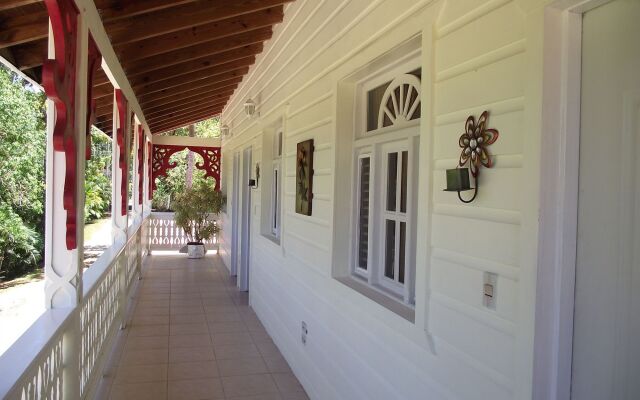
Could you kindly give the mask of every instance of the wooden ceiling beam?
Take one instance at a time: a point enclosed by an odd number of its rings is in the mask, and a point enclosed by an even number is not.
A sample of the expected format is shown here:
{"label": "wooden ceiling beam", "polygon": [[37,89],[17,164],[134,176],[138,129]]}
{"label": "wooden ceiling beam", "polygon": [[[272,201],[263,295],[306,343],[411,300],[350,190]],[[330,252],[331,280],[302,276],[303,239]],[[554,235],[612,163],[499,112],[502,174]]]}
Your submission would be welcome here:
{"label": "wooden ceiling beam", "polygon": [[170,78],[194,73],[198,71],[217,66],[222,66],[226,65],[234,69],[239,66],[250,65],[255,62],[255,56],[262,51],[263,44],[256,44],[218,54],[193,60],[159,69],[147,73],[137,74],[128,74],[129,80],[131,84],[134,88],[144,84],[161,81]]}
{"label": "wooden ceiling beam", "polygon": [[281,22],[283,18],[283,7],[279,6],[248,14],[186,29],[158,36],[153,38],[115,46],[119,59],[131,62],[204,43],[208,43],[213,47],[217,45],[213,40],[221,40],[223,44],[234,45],[237,34],[250,34],[261,28],[267,28],[271,29],[272,25]]}
{"label": "wooden ceiling beam", "polygon": [[0,23],[0,48],[4,48],[42,39],[48,38],[48,12],[42,11],[9,18]]}
{"label": "wooden ceiling beam", "polygon": [[14,64],[18,69],[23,70],[29,69],[43,65],[44,60],[47,56],[48,43],[48,39],[41,39],[39,40],[26,43],[12,47],[11,50],[15,58],[15,62]]}
{"label": "wooden ceiling beam", "polygon": [[226,88],[233,86],[234,90],[242,80],[242,77],[235,77],[225,80],[218,79],[214,82],[196,82],[171,89],[167,89],[157,92],[149,94],[143,94],[138,97],[139,102],[142,108],[143,108],[149,104],[169,102],[180,98],[209,92],[210,91]]}
{"label": "wooden ceiling beam", "polygon": [[153,122],[162,119],[170,118],[171,116],[196,112],[208,108],[216,108],[224,107],[228,101],[229,97],[220,99],[212,100],[208,101],[204,99],[200,102],[182,105],[178,108],[174,107],[163,109],[159,109],[148,112],[145,112],[145,117],[148,121]]}
{"label": "wooden ceiling beam", "polygon": [[222,109],[225,104],[210,105],[206,104],[201,104],[201,105],[182,110],[177,110],[167,113],[163,115],[157,115],[151,118],[147,118],[149,124],[157,125],[178,118],[188,117],[192,115],[200,115],[208,111]]}
{"label": "wooden ceiling beam", "polygon": [[145,113],[152,110],[169,106],[176,107],[182,104],[197,101],[202,98],[220,98],[225,96],[229,96],[233,94],[238,85],[237,84],[230,86],[211,90],[195,94],[189,93],[178,98],[169,98],[154,102],[141,105]]}
{"label": "wooden ceiling beam", "polygon": [[133,1],[111,0],[95,0],[96,7],[99,11],[99,13],[103,22],[115,21],[124,18],[135,17],[135,16],[162,10],[190,3],[196,2],[198,0],[137,0]]}
{"label": "wooden ceiling beam", "polygon": [[272,31],[271,27],[260,28],[260,29],[225,38],[207,42],[146,58],[134,61],[123,58],[123,67],[128,75],[135,75],[140,73],[162,68],[209,56],[216,55],[221,58],[230,51],[243,48],[253,45],[262,45],[262,43],[272,37]]}
{"label": "wooden ceiling beam", "polygon": [[160,81],[151,83],[133,88],[137,95],[145,93],[152,93],[160,91],[164,89],[168,89],[195,82],[207,79],[210,81],[222,81],[244,76],[249,70],[249,65],[253,64],[255,58],[244,59],[198,71],[191,74],[178,76]]}
{"label": "wooden ceiling beam", "polygon": [[226,0],[203,0],[193,3],[187,4],[133,17],[105,23],[105,27],[113,44],[117,45],[145,39],[213,22],[222,20],[288,3],[293,0],[237,0],[233,2]]}
{"label": "wooden ceiling beam", "polygon": [[42,2],[42,0],[2,0],[0,3],[0,11],[4,11],[29,5]]}
{"label": "wooden ceiling beam", "polygon": [[191,116],[171,121],[167,121],[166,123],[149,126],[153,134],[160,133],[172,130],[212,118],[219,115],[222,111],[222,109],[217,110],[212,110],[208,112],[201,115],[191,115]]}

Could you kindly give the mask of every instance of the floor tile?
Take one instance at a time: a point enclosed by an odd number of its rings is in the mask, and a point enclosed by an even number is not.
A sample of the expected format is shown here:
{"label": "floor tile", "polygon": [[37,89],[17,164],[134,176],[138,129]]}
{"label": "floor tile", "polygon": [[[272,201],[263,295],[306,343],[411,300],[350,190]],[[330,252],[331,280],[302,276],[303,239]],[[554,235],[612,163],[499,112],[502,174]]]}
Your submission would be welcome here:
{"label": "floor tile", "polygon": [[262,374],[260,375],[247,375],[241,376],[221,377],[226,397],[233,397],[259,395],[279,392],[272,377],[267,374]]}
{"label": "floor tile", "polygon": [[132,350],[139,349],[137,350],[154,349],[168,349],[168,336],[143,336],[133,337],[129,336],[126,340],[125,346],[125,350],[131,349]]}
{"label": "floor tile", "polygon": [[128,366],[122,365],[117,368],[116,376],[114,384],[144,383],[149,382],[162,382],[167,380],[167,364],[158,364],[154,365],[132,365]]}
{"label": "floor tile", "polygon": [[169,351],[169,362],[172,363],[199,361],[215,360],[214,352],[212,347],[190,347],[188,348],[171,348]]}
{"label": "floor tile", "polygon": [[219,372],[220,376],[224,377],[229,376],[250,375],[255,374],[265,374],[269,372],[265,363],[261,357],[255,357],[251,358],[245,358],[223,359],[217,360]]}
{"label": "floor tile", "polygon": [[280,352],[273,342],[269,341],[264,341],[266,342],[257,341],[256,345],[260,353],[263,357],[274,357],[281,356]]}
{"label": "floor tile", "polygon": [[259,352],[257,347],[253,344],[243,344],[241,345],[214,345],[214,350],[216,359],[230,359],[237,358],[260,357],[261,355]]}
{"label": "floor tile", "polygon": [[140,365],[157,364],[166,364],[168,361],[168,353],[166,349],[158,349],[136,350],[127,349],[121,357],[119,364],[126,366]]}
{"label": "floor tile", "polygon": [[243,322],[212,322],[208,323],[210,332],[214,334],[219,333],[242,332],[246,332],[247,330]]}
{"label": "floor tile", "polygon": [[178,335],[199,334],[205,334],[209,333],[209,326],[204,321],[199,323],[187,324],[171,324],[170,331],[170,335]]}
{"label": "floor tile", "polygon": [[212,344],[209,334],[205,333],[206,334],[186,335],[175,335],[169,337],[169,348],[188,347],[202,347],[211,346]]}
{"label": "floor tile", "polygon": [[211,399],[213,400],[224,399],[224,392],[221,382],[216,378],[209,378],[205,379],[171,381],[168,383],[168,400],[206,400]]}
{"label": "floor tile", "polygon": [[172,381],[175,380],[185,380],[209,378],[217,377],[219,375],[217,361],[209,360],[211,361],[201,361],[170,364],[168,368],[168,380]]}
{"label": "floor tile", "polygon": [[144,325],[142,326],[131,326],[128,333],[129,337],[148,336],[169,336],[169,325]]}
{"label": "floor tile", "polygon": [[113,385],[111,389],[110,396],[110,400],[162,400],[167,399],[167,385],[163,382],[151,382],[149,383],[139,383],[131,384]]}
{"label": "floor tile", "polygon": [[301,385],[295,376],[291,373],[277,373],[271,375],[275,381],[277,386],[280,393],[302,392],[304,391]]}
{"label": "floor tile", "polygon": [[253,340],[248,332],[233,332],[229,333],[217,333],[211,334],[212,339],[214,346],[223,345],[242,345],[253,344]]}
{"label": "floor tile", "polygon": [[285,357],[279,356],[267,357],[263,357],[264,361],[265,362],[270,373],[283,373],[292,372],[288,364],[284,358]]}

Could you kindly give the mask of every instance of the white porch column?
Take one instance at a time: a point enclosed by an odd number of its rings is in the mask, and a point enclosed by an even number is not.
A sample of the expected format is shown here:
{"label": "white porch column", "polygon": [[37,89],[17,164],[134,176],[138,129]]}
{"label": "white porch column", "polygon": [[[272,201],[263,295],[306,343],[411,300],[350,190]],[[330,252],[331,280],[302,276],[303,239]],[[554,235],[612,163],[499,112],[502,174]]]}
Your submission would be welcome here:
{"label": "white porch column", "polygon": [[141,161],[144,166],[144,160],[139,160],[138,154],[140,145],[140,136],[144,137],[144,130],[137,119],[134,125],[132,145],[134,157],[133,158],[133,186],[132,184],[134,222],[135,224],[142,222],[144,198],[140,201],[140,186],[141,176],[138,174]]}
{"label": "white porch column", "polygon": [[[80,363],[81,341],[80,310],[83,295],[82,274],[84,263],[84,188],[87,100],[88,36],[88,27],[79,14],[77,21],[77,34],[74,112],[74,128],[72,132],[75,140],[75,165],[67,165],[67,158],[64,151],[54,151],[53,140],[56,112],[53,101],[47,100],[47,135],[45,241],[45,296],[47,308],[74,308],[64,334],[62,353],[64,368],[62,372],[64,399],[80,399]],[[65,181],[69,177],[66,172],[75,167],[75,210],[70,211],[76,213],[75,237],[75,248],[68,248],[67,237],[67,212],[64,207]],[[55,58],[54,35],[50,24],[49,35],[49,58]]]}
{"label": "white porch column", "polygon": [[[88,54],[88,29],[78,15],[78,34],[75,105],[76,153],[76,181],[77,185],[76,198],[76,235],[77,245],[75,249],[67,249],[66,241],[67,223],[67,212],[63,206],[64,188],[67,169],[65,153],[53,150],[53,132],[55,117],[55,108],[51,100],[47,100],[47,154],[46,177],[47,188],[46,194],[45,233],[45,299],[48,308],[72,308],[78,305],[82,296],[82,281],[84,229],[84,177],[85,169],[87,74]],[[49,41],[49,57],[53,58],[55,54],[53,35],[50,28]]]}
{"label": "white porch column", "polygon": [[[116,93],[114,90],[113,130],[112,153],[112,221],[113,225],[112,234],[114,243],[120,242],[125,244],[127,240],[128,214],[126,207],[127,201],[124,202],[125,206],[123,211],[123,204],[122,197],[128,195],[122,191],[122,181],[128,179],[128,170],[121,168],[119,160],[122,151],[128,161],[129,137],[128,139],[129,125],[128,116],[130,115],[128,101],[124,102],[125,113],[122,122],[121,120]],[[117,137],[118,130],[122,125],[125,133],[123,144],[123,148],[120,148]]]}

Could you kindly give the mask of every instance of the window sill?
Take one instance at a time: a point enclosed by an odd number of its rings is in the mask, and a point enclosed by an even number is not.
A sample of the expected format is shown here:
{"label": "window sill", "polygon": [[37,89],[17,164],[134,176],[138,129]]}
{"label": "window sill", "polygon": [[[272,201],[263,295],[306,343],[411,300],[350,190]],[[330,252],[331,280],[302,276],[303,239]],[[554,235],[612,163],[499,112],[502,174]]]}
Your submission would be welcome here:
{"label": "window sill", "polygon": [[266,239],[274,243],[275,245],[280,246],[281,244],[280,238],[272,234],[268,234],[262,233],[261,235]]}
{"label": "window sill", "polygon": [[336,277],[335,279],[354,290],[367,297],[371,300],[391,311],[410,322],[415,323],[415,312],[414,308],[404,303],[400,300],[387,293],[381,289],[373,287],[368,284],[364,283],[357,278],[352,276],[347,276],[343,277]]}

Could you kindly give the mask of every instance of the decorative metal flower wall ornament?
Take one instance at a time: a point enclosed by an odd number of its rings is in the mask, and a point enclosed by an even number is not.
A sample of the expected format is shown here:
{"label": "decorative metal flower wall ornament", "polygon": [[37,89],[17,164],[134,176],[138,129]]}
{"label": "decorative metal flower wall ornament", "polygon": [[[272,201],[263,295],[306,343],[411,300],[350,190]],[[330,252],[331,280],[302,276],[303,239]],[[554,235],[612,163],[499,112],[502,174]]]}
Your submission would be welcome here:
{"label": "decorative metal flower wall ornament", "polygon": [[476,123],[474,116],[469,116],[466,121],[465,126],[465,132],[459,137],[459,144],[462,149],[459,161],[459,166],[463,168],[468,161],[472,175],[476,178],[478,177],[480,164],[490,169],[493,165],[492,159],[486,147],[494,143],[499,138],[499,132],[495,129],[486,129],[486,125],[488,116],[488,111],[484,111]]}
{"label": "decorative metal flower wall ornament", "polygon": [[[490,168],[494,165],[491,156],[486,148],[498,139],[500,133],[495,129],[487,129],[488,111],[484,111],[476,122],[474,116],[469,116],[466,121],[465,126],[465,132],[459,137],[459,145],[462,149],[459,161],[458,168],[447,170],[447,187],[445,191],[458,192],[458,198],[464,203],[469,203],[475,200],[478,193],[479,182],[478,178],[481,165]],[[468,200],[463,199],[461,195],[462,191],[473,190],[474,194],[472,198]],[[470,188],[469,170],[470,169],[475,181],[475,188]],[[469,168],[464,166],[469,162]]]}

